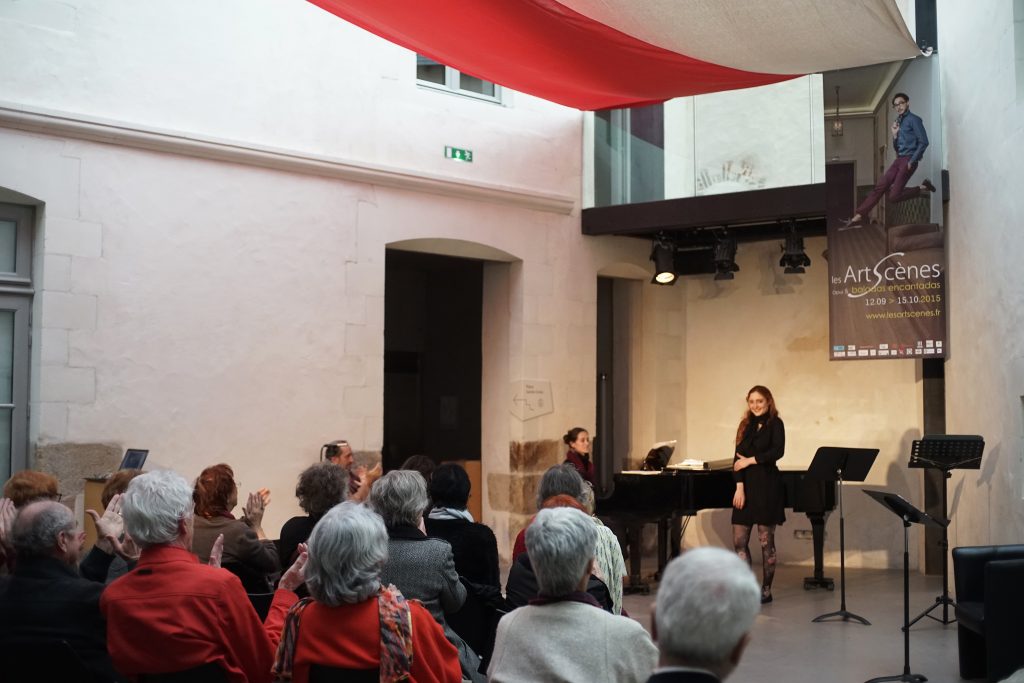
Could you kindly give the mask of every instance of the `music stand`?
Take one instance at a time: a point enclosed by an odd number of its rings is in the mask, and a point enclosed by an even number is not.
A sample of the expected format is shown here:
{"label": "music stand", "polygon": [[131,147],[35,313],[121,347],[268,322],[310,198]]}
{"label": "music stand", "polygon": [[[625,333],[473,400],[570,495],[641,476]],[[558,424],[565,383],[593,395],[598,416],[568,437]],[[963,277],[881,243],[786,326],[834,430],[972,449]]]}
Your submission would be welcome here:
{"label": "music stand", "polygon": [[[935,469],[943,473],[942,500],[942,514],[948,525],[949,517],[947,498],[948,481],[951,477],[951,469],[979,469],[985,442],[981,436],[971,435],[926,435],[924,439],[914,441],[908,467],[915,468]],[[927,616],[945,625],[955,622],[955,618],[949,618],[949,607],[955,607],[956,603],[948,595],[948,526],[943,526],[940,546],[943,550],[942,565],[943,591],[933,604],[908,623],[908,628]],[[942,605],[943,610],[942,619],[931,615],[931,611]]]}
{"label": "music stand", "polygon": [[852,620],[870,626],[869,621],[847,610],[845,587],[845,526],[842,494],[844,481],[864,481],[879,451],[875,449],[828,447],[819,447],[808,469],[808,478],[838,482],[838,496],[840,516],[841,602],[840,609],[814,618],[811,622],[821,622],[837,617],[844,621]]}
{"label": "music stand", "polygon": [[909,661],[909,528],[913,522],[945,529],[949,522],[937,520],[917,508],[897,494],[885,491],[864,489],[864,493],[868,495],[902,519],[904,530],[904,668],[902,675],[871,678],[867,683],[880,683],[886,681],[904,681],[910,683],[921,683],[928,680],[924,675],[911,673]]}

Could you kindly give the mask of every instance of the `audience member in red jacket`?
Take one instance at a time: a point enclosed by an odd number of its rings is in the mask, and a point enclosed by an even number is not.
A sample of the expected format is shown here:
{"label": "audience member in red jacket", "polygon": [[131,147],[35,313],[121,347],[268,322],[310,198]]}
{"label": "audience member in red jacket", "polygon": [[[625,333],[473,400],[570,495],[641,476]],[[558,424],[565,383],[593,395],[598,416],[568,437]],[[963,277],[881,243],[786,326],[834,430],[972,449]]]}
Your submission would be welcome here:
{"label": "audience member in red jacket", "polygon": [[[107,646],[117,672],[127,676],[184,671],[209,663],[217,663],[233,683],[271,683],[273,656],[280,634],[272,628],[265,629],[237,577],[225,570],[201,564],[190,551],[193,531],[193,487],[179,474],[164,470],[146,473],[133,479],[124,495],[122,510],[126,532],[142,550],[137,567],[107,587],[100,600],[100,608],[107,622]],[[277,614],[278,622],[296,598],[290,590],[280,590],[275,596],[267,623]],[[301,560],[281,578],[282,587],[295,589],[301,582]]]}
{"label": "audience member in red jacket", "polygon": [[274,668],[275,672],[298,683],[307,683],[312,665],[346,669],[380,669],[380,680],[407,680],[413,683],[460,683],[462,676],[457,650],[446,638],[442,628],[418,601],[409,601],[393,586],[382,586],[379,577],[388,553],[388,535],[382,519],[368,508],[353,502],[345,502],[331,509],[316,525],[309,539],[308,558],[304,573],[311,597],[297,602],[284,619],[281,612],[271,612],[267,619],[268,629],[283,632]]}

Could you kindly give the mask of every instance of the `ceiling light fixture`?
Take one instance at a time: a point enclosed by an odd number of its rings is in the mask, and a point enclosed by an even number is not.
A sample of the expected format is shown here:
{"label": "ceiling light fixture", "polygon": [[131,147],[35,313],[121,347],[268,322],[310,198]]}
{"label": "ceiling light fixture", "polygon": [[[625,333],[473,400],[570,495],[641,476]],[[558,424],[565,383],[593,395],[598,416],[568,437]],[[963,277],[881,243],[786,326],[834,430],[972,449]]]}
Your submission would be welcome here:
{"label": "ceiling light fixture", "polygon": [[785,267],[784,273],[789,274],[800,274],[805,273],[805,267],[810,265],[811,261],[805,252],[803,238],[799,233],[794,222],[790,221],[789,231],[785,238],[784,246],[782,247],[783,255],[780,260],[779,265]]}
{"label": "ceiling light fixture", "polygon": [[715,242],[714,249],[714,260],[716,272],[714,280],[730,280],[734,279],[733,273],[740,270],[739,266],[735,263],[735,258],[737,251],[737,243],[735,239],[729,236],[727,232],[723,232],[722,236]]}
{"label": "ceiling light fixture", "polygon": [[835,88],[836,93],[835,110],[835,116],[832,122],[831,129],[831,135],[834,137],[838,137],[843,136],[844,129],[844,125],[843,121],[840,117],[839,110],[839,94],[840,86],[836,85]]}
{"label": "ceiling light fixture", "polygon": [[674,265],[675,255],[675,248],[663,235],[659,235],[652,245],[652,251],[650,257],[655,266],[655,274],[652,280],[652,284],[665,285],[674,285],[677,278]]}

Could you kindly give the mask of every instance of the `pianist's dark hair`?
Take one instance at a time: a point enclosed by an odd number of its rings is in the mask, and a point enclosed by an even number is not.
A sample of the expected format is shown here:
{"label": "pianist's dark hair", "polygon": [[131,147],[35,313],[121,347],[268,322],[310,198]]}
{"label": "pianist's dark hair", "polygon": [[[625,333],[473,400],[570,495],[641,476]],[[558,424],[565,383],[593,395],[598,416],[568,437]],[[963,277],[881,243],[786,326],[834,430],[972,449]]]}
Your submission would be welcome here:
{"label": "pianist's dark hair", "polygon": [[580,433],[588,432],[587,430],[581,427],[574,427],[567,432],[563,437],[563,440],[566,445],[569,445],[575,442],[578,438]]}
{"label": "pianist's dark hair", "polygon": [[[767,414],[768,414],[766,425],[778,416],[778,411],[776,407],[772,393],[767,387],[760,385],[756,385],[748,391],[746,396],[748,400],[750,395],[755,392],[760,394],[767,400],[768,406]],[[739,444],[742,439],[746,429],[750,422],[754,417],[753,413],[748,408],[740,422],[736,436],[736,444]]]}

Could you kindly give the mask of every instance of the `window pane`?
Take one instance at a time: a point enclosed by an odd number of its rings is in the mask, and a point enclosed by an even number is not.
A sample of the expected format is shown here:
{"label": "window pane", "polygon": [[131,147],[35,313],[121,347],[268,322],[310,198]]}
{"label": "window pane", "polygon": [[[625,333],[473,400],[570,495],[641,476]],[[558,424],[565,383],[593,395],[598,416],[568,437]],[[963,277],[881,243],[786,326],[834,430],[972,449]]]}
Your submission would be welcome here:
{"label": "window pane", "polygon": [[495,96],[495,84],[463,73],[460,76],[460,89],[463,90],[484,95],[491,97]]}
{"label": "window pane", "polygon": [[[13,373],[14,323],[15,312],[11,310],[0,310],[0,404],[12,404],[13,386]],[[2,451],[0,451],[0,458],[2,458]]]}
{"label": "window pane", "polygon": [[16,272],[17,225],[14,221],[0,220],[0,272],[12,273]]}
{"label": "window pane", "polygon": [[11,442],[12,410],[8,408],[0,408],[0,480],[6,481],[11,476],[11,461],[12,455]]}
{"label": "window pane", "polygon": [[445,66],[422,55],[417,54],[417,79],[443,85],[445,84]]}

